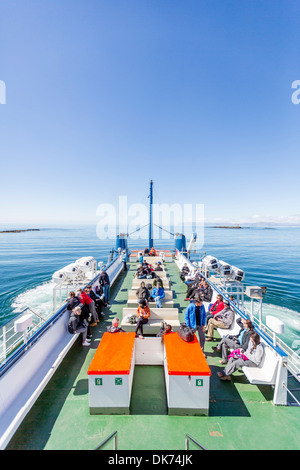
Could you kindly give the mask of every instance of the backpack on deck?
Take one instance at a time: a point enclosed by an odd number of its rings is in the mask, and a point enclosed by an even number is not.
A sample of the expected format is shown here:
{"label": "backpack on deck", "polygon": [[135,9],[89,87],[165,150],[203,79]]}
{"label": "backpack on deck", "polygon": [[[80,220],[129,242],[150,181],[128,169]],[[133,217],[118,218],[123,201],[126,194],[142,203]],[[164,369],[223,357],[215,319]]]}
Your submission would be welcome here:
{"label": "backpack on deck", "polygon": [[189,342],[193,341],[195,338],[194,330],[186,325],[185,323],[181,323],[178,332],[178,334],[184,341]]}

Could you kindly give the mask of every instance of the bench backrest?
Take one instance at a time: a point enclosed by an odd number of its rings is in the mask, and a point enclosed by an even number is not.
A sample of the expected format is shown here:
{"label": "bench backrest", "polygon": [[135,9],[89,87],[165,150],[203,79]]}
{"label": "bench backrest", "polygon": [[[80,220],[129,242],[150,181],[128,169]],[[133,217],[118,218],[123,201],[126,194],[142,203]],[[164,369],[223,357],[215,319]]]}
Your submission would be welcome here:
{"label": "bench backrest", "polygon": [[[151,284],[153,286],[155,279],[149,279],[143,278],[145,279],[139,279],[135,278],[132,282],[132,289],[141,287],[140,286],[140,284],[143,280],[147,286],[147,284]],[[165,289],[170,287],[170,280],[167,278],[161,278],[162,284]]]}
{"label": "bench backrest", "polygon": [[[151,308],[150,311],[150,320],[165,320],[178,319],[178,309],[176,308]],[[135,308],[123,308],[123,318],[128,315],[136,315],[137,309]]]}
{"label": "bench backrest", "polygon": [[263,343],[262,344],[264,348],[264,355],[261,363],[259,367],[260,369],[264,369],[267,378],[271,379],[275,373],[279,360],[280,360],[278,356],[274,350]]}
{"label": "bench backrest", "polygon": [[[128,290],[128,299],[131,300],[137,300],[136,291],[138,289]],[[164,299],[168,300],[172,300],[173,298],[173,292],[171,291],[165,290],[165,297]]]}

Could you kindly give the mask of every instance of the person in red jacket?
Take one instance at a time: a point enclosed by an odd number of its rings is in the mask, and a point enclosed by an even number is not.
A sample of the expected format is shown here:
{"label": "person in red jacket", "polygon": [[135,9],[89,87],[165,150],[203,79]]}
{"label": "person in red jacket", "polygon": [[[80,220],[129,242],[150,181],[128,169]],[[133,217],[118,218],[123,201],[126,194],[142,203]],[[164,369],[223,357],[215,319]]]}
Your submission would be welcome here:
{"label": "person in red jacket", "polygon": [[77,291],[80,292],[80,297],[79,295],[80,302],[88,307],[90,312],[92,316],[92,321],[93,321],[90,326],[95,326],[99,321],[98,315],[96,311],[95,304],[95,303],[88,294],[89,290],[87,289],[84,290],[80,289]]}
{"label": "person in red jacket", "polygon": [[209,320],[214,317],[217,313],[224,309],[223,296],[221,295],[217,295],[217,299],[215,303],[212,305],[207,314],[206,321],[206,325],[207,325]]}

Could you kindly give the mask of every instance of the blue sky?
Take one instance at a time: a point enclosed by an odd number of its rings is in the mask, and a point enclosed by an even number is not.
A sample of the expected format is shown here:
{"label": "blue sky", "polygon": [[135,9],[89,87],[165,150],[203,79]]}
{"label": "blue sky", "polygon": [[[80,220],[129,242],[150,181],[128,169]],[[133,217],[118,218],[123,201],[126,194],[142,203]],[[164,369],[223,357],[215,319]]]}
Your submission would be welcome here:
{"label": "blue sky", "polygon": [[300,222],[300,131],[300,106],[292,103],[292,82],[300,79],[300,0],[0,0],[0,79],[6,83],[6,105],[0,105],[1,202],[0,219],[2,223],[97,223],[96,210],[103,202],[117,205],[119,195],[128,195],[128,203],[148,203],[147,197],[150,178],[154,179],[156,203],[204,204],[206,219],[210,221],[263,221]]}

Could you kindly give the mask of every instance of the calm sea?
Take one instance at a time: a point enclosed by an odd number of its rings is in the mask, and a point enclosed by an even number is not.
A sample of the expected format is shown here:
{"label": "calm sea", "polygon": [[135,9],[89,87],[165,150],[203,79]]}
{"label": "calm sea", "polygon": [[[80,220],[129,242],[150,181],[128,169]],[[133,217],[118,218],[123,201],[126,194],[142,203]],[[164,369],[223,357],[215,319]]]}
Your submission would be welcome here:
{"label": "calm sea", "polygon": [[[107,262],[109,253],[115,246],[115,240],[100,240],[97,236],[95,226],[70,226],[66,227],[45,227],[36,232],[0,234],[0,327],[17,313],[28,307],[41,313],[52,311],[52,273],[83,256],[93,256],[98,261]],[[300,227],[282,227],[270,228],[252,227],[235,230],[207,227],[204,229],[203,246],[198,246],[199,251],[212,255],[244,270],[246,274],[245,285],[267,286],[267,293],[264,297],[263,313],[277,316],[285,322],[286,331],[283,339],[296,350],[300,349]],[[145,248],[148,242],[144,239],[130,239],[129,248]],[[174,240],[171,238],[158,241],[157,246],[166,249],[174,249]],[[0,230],[18,228],[4,226]]]}

